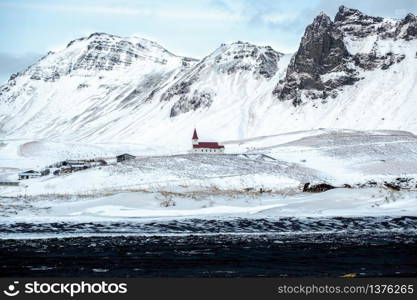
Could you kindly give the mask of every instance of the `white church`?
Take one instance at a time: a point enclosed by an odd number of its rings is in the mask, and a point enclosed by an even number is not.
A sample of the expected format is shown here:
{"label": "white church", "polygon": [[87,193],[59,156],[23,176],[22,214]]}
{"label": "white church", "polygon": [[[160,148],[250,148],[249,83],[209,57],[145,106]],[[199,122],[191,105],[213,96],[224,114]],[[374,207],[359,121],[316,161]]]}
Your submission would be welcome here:
{"label": "white church", "polygon": [[194,129],[194,132],[192,138],[192,148],[190,152],[194,153],[217,154],[224,153],[225,147],[222,145],[220,145],[216,142],[199,142],[199,141],[196,129]]}

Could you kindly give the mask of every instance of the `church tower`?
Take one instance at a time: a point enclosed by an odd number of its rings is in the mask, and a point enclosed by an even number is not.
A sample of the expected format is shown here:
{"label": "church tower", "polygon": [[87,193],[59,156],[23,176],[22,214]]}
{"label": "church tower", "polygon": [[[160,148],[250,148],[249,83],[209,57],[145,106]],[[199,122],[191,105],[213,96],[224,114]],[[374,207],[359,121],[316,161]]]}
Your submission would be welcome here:
{"label": "church tower", "polygon": [[198,137],[196,129],[194,129],[194,132],[192,138],[192,145],[198,145]]}

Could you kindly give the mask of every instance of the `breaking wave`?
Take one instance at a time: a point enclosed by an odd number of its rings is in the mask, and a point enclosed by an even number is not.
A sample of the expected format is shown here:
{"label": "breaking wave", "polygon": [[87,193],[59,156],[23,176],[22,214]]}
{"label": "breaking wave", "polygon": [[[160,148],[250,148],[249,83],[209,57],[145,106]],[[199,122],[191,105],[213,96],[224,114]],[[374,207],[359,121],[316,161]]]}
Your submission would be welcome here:
{"label": "breaking wave", "polygon": [[417,232],[417,217],[404,216],[402,217],[356,217],[310,218],[294,218],[288,217],[275,219],[267,218],[256,219],[246,218],[202,219],[190,219],[135,221],[81,222],[77,223],[73,222],[34,223],[28,222],[0,223],[0,239],[17,238],[22,234],[22,238],[38,237],[93,236],[110,235],[108,236],[137,235],[188,235],[211,234],[270,234],[325,233],[386,232]]}

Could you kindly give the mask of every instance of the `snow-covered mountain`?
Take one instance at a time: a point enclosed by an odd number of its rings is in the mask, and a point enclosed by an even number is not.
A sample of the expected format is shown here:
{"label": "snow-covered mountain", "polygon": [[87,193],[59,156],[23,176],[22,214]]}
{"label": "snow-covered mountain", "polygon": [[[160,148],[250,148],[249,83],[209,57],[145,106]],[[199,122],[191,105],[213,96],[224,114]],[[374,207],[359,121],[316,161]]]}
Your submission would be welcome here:
{"label": "snow-covered mountain", "polygon": [[383,129],[396,129],[417,132],[416,94],[417,90],[417,18],[411,13],[401,20],[372,17],[342,6],[333,21],[322,12],[306,30],[296,54],[282,54],[267,46],[260,46],[239,42],[221,46],[206,57],[200,60],[174,55],[156,43],[136,37],[126,38],[102,33],[98,33],[70,42],[64,50],[49,54],[21,73],[13,74],[7,84],[0,87],[0,136],[5,139],[46,139],[55,141],[111,142],[165,145],[174,150],[188,149],[192,130],[196,125],[202,136],[224,140],[241,139],[290,131],[320,128]]}
{"label": "snow-covered mountain", "polygon": [[[351,9],[341,6],[333,22],[328,16],[322,13],[314,19],[313,23],[307,27],[299,48],[289,64],[286,76],[277,86],[274,92],[280,100],[292,100],[294,105],[298,105],[309,99],[319,99],[336,98],[344,86],[351,86],[365,78],[379,73],[368,71],[383,70],[388,70],[396,64],[400,64],[405,59],[412,65],[416,66],[415,40],[417,39],[417,17],[409,13],[403,20],[394,20],[368,16],[355,9]],[[390,74],[389,70],[383,74]],[[393,84],[398,86],[398,81]]]}
{"label": "snow-covered mountain", "polygon": [[[129,123],[135,121],[134,112],[150,96],[153,91],[166,85],[195,63],[195,60],[174,55],[155,43],[141,38],[123,38],[107,34],[96,33],[84,38],[70,42],[64,50],[56,53],[49,53],[38,62],[23,72],[12,75],[8,83],[1,88],[1,129],[7,136],[30,137],[47,137],[53,139],[90,139],[104,134],[111,135],[109,129],[110,123],[113,135],[126,128]],[[120,122],[123,118],[127,122]]]}
{"label": "snow-covered mountain", "polygon": [[170,101],[174,100],[170,116],[174,117],[180,114],[195,110],[201,107],[211,108],[215,98],[223,98],[218,100],[224,103],[233,92],[232,98],[246,98],[250,97],[254,90],[260,87],[261,83],[268,80],[276,75],[279,70],[279,64],[280,60],[284,54],[277,52],[268,46],[264,47],[256,46],[248,43],[239,42],[229,45],[224,44],[214,52],[200,61],[169,88],[161,97],[161,101]]}

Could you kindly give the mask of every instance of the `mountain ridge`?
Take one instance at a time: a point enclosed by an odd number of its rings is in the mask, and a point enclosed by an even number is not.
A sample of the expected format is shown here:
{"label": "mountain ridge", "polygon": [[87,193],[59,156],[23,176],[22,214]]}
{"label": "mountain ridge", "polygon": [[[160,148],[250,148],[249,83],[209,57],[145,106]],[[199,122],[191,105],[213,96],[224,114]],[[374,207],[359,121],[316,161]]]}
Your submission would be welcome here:
{"label": "mountain ridge", "polygon": [[[201,60],[175,55],[156,43],[139,37],[121,37],[104,33],[94,33],[89,36],[71,41],[63,51],[48,54],[26,70],[12,76],[6,84],[0,87],[0,134],[5,138],[22,138],[98,142],[114,141],[165,144],[184,148],[188,145],[189,131],[196,126],[204,132],[221,140],[240,139],[289,131],[320,128],[387,129],[417,131],[417,119],[414,112],[417,75],[416,69],[417,19],[412,13],[399,20],[368,16],[359,11],[341,6],[333,21],[323,13],[318,15],[307,28],[296,54],[283,54],[267,46],[259,46],[243,42],[224,44]],[[164,134],[169,129],[176,133],[174,137]]]}

